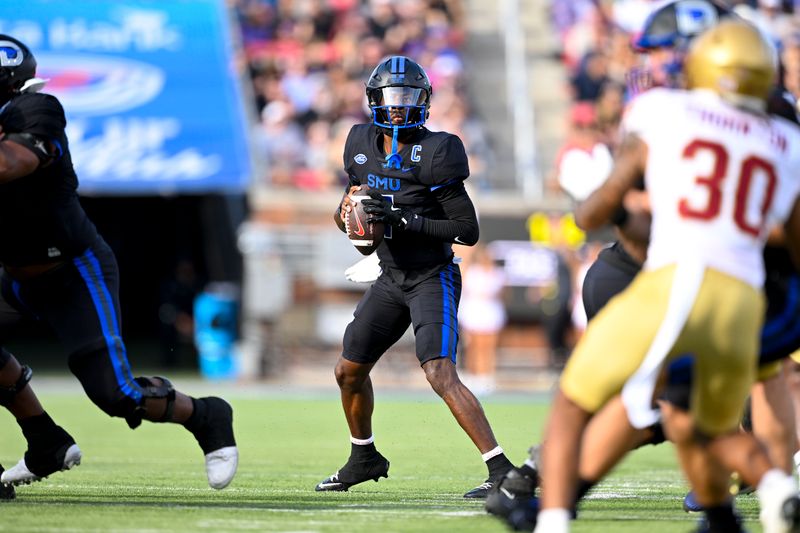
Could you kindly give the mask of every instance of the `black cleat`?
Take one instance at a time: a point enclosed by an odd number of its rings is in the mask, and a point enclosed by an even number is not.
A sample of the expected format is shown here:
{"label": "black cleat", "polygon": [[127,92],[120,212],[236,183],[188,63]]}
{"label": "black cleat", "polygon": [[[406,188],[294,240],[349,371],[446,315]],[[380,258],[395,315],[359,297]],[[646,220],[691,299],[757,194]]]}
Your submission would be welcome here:
{"label": "black cleat", "polygon": [[[14,486],[10,485],[0,484],[0,501],[5,500],[10,500],[15,499],[16,495]],[[4,472],[4,468],[0,464],[0,476]]]}
{"label": "black cleat", "polygon": [[467,499],[486,499],[492,488],[500,482],[507,473],[514,469],[513,465],[510,464],[508,469],[493,475],[490,472],[490,477],[481,484],[465,493],[463,497]]}
{"label": "black cleat", "polygon": [[526,475],[521,468],[514,468],[507,473],[504,477],[491,488],[486,498],[485,508],[488,513],[501,517],[507,518],[519,501],[527,501],[534,497],[535,491],[538,485],[538,477],[534,471],[534,476]]}
{"label": "black cleat", "polygon": [[365,459],[354,459],[351,457],[345,465],[334,474],[319,483],[315,488],[316,491],[346,491],[351,487],[357,484],[370,480],[378,481],[380,477],[388,478],[389,461],[379,453],[375,451],[375,454]]}
{"label": "black cleat", "polygon": [[695,513],[704,511],[705,509],[697,500],[696,496],[693,490],[690,490],[685,496],[682,504],[683,510],[687,513]]}
{"label": "black cleat", "polygon": [[736,515],[736,524],[732,524],[727,527],[712,529],[707,519],[704,515],[698,520],[696,529],[691,533],[748,533],[742,526],[741,519]]}
{"label": "black cleat", "polygon": [[462,496],[465,498],[470,499],[486,499],[488,495],[491,490],[499,480],[493,480],[490,478],[485,481],[476,487],[470,490]]}
{"label": "black cleat", "polygon": [[525,500],[520,501],[516,508],[512,510],[506,520],[507,525],[513,530],[518,531],[533,531],[536,526],[540,504],[539,499],[534,496]]}

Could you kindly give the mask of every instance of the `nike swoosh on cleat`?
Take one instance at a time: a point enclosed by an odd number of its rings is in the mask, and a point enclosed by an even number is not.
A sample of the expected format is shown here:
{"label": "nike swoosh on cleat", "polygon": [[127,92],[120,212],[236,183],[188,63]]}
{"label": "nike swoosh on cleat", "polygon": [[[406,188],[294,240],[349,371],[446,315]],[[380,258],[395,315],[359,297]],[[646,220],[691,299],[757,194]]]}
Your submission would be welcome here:
{"label": "nike swoosh on cleat", "polygon": [[454,238],[454,242],[459,244],[466,245],[468,244],[463,241],[459,239],[461,238],[457,236]]}
{"label": "nike swoosh on cleat", "polygon": [[507,489],[501,487],[499,490],[506,496],[510,499],[514,500],[515,499],[515,495],[507,490]]}
{"label": "nike swoosh on cleat", "polygon": [[320,488],[325,488],[334,487],[343,486],[343,483],[321,483],[317,486]]}

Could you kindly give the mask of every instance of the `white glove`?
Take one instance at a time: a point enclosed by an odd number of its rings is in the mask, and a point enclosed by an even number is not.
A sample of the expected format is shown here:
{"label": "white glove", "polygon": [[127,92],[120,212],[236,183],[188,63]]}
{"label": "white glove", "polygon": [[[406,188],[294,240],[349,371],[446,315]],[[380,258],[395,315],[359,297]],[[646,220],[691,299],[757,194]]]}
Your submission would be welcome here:
{"label": "white glove", "polygon": [[345,270],[344,274],[347,280],[359,283],[370,283],[376,280],[381,275],[382,270],[379,264],[379,260],[376,252],[372,254],[354,264]]}

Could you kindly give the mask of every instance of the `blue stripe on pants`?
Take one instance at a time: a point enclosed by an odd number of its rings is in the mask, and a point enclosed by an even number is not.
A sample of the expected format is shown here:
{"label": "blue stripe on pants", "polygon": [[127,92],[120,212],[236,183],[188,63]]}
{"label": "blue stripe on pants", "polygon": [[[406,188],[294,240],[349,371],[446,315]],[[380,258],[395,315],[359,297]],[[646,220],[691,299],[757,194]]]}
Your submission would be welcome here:
{"label": "blue stripe on pants", "polygon": [[452,333],[456,329],[452,323],[450,313],[451,307],[455,312],[455,306],[453,290],[453,286],[452,265],[448,265],[445,269],[440,272],[440,281],[443,293],[443,315],[442,334],[441,357],[449,357],[454,363],[456,359],[457,334]]}
{"label": "blue stripe on pants", "polygon": [[134,400],[137,404],[141,402],[142,392],[133,379],[122,341],[111,296],[102,274],[99,262],[96,257],[90,250],[81,256],[76,257],[73,261],[87,286],[96,310],[118,385],[123,393]]}

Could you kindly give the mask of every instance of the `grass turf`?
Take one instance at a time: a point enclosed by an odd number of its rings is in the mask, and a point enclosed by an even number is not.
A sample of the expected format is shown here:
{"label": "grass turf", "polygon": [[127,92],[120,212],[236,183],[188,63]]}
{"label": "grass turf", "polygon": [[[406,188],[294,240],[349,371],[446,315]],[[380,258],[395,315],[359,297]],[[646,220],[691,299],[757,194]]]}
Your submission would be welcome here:
{"label": "grass turf", "polygon": [[[462,493],[483,481],[487,473],[477,453],[444,406],[432,393],[413,396],[382,395],[378,390],[374,422],[378,448],[391,461],[390,478],[353,487],[348,493],[314,493],[314,485],[343,464],[349,452],[348,434],[337,396],[309,399],[270,396],[259,398],[231,395],[240,454],[239,474],[229,488],[218,492],[207,487],[200,451],[192,437],[179,426],[146,424],[132,432],[122,420],[111,420],[77,393],[42,394],[43,402],[55,420],[73,434],[84,453],[83,464],[70,472],[58,473],[43,482],[17,488],[18,500],[0,503],[1,529],[11,527],[13,531],[181,532],[186,531],[381,532],[432,531],[483,532],[506,531],[500,522],[484,513],[481,502],[464,501]],[[669,532],[693,530],[695,518],[682,513],[680,502],[686,488],[676,468],[670,445],[637,450],[585,503],[573,532]],[[529,444],[538,437],[548,407],[541,401],[516,397],[483,401],[497,436],[512,461],[522,461]],[[24,453],[24,442],[11,416],[0,414],[0,462],[8,468]],[[755,497],[746,495],[737,502],[752,532],[759,531]]]}

